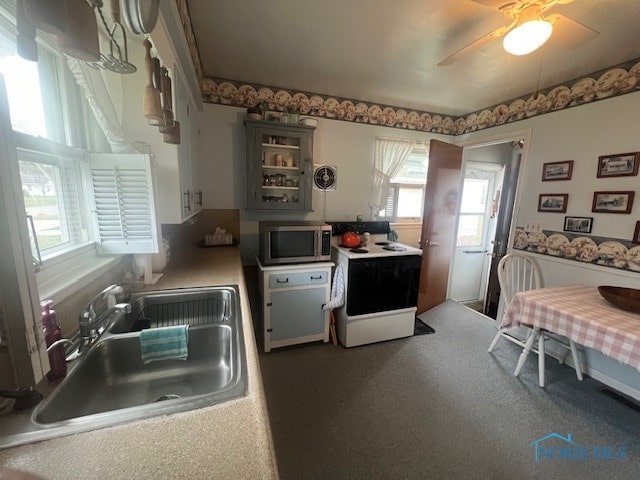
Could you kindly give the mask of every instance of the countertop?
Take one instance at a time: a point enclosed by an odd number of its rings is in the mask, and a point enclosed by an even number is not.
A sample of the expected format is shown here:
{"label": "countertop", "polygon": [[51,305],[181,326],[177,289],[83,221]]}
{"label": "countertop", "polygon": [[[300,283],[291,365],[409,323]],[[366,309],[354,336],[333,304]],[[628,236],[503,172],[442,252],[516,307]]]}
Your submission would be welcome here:
{"label": "countertop", "polygon": [[278,479],[278,473],[260,370],[250,308],[238,247],[201,248],[193,247],[181,250],[180,258],[172,259],[165,269],[165,273],[155,285],[147,286],[144,290],[223,285],[238,285],[239,289],[248,371],[248,394],[243,398],[197,410],[158,417],[21,446],[0,451],[0,478],[45,478],[49,479],[94,478],[151,478]]}

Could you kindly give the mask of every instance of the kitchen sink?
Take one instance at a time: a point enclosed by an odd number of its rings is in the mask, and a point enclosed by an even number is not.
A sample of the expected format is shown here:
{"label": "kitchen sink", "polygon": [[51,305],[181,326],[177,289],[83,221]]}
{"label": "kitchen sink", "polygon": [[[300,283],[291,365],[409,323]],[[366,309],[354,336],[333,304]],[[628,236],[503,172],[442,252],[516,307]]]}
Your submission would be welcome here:
{"label": "kitchen sink", "polygon": [[[131,296],[132,312],[119,317],[107,331],[78,362],[65,379],[33,413],[32,419],[36,424],[46,427],[92,426],[96,428],[132,420],[194,409],[227,401],[245,395],[247,386],[246,359],[237,286],[225,286],[136,293]],[[188,324],[188,358],[184,360],[163,360],[144,364],[141,358],[139,339],[141,328]]]}

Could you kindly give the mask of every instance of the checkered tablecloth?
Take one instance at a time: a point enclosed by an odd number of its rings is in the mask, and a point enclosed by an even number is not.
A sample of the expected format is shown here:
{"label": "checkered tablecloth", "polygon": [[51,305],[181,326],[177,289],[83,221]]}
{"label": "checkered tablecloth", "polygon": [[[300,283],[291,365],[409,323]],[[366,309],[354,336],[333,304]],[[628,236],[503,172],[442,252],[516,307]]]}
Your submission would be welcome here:
{"label": "checkered tablecloth", "polygon": [[633,366],[640,372],[640,315],[619,309],[608,303],[599,293],[596,287],[580,285],[538,289],[517,293],[513,298],[506,311],[501,324],[502,329],[515,327],[523,323],[546,329],[557,334],[563,335],[584,346],[599,350],[604,354],[621,362]]}

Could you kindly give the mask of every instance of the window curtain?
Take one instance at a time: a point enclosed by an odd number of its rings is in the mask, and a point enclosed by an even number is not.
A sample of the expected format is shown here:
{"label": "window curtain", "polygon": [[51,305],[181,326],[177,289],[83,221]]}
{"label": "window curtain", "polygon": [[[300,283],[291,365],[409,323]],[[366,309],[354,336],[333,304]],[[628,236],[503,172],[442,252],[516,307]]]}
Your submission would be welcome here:
{"label": "window curtain", "polygon": [[82,89],[87,100],[94,114],[98,124],[103,131],[107,140],[111,146],[112,153],[138,153],[131,145],[126,142],[122,126],[114,105],[110,94],[99,70],[90,67],[84,62],[68,56],[67,62],[70,69],[73,74],[76,81]]}
{"label": "window curtain", "polygon": [[374,166],[369,201],[369,205],[374,215],[383,210],[386,206],[389,193],[390,181],[398,172],[416,145],[416,141],[385,138],[376,139],[374,155]]}

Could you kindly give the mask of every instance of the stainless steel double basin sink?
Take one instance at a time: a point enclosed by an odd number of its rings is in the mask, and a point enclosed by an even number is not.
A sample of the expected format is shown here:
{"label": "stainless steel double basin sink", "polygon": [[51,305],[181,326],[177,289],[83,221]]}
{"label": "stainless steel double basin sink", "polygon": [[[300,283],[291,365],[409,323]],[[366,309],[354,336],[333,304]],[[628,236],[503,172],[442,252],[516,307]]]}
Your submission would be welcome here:
{"label": "stainless steel double basin sink", "polygon": [[[190,410],[216,404],[246,395],[247,387],[247,367],[237,286],[223,286],[134,293],[130,301],[133,310],[127,314],[120,314],[103,335],[80,360],[58,387],[33,411],[32,421],[45,428],[58,427],[62,433],[103,427],[137,419]],[[188,324],[188,358],[184,360],[165,360],[143,364],[140,351],[140,329]]]}

